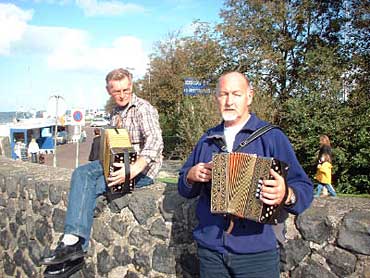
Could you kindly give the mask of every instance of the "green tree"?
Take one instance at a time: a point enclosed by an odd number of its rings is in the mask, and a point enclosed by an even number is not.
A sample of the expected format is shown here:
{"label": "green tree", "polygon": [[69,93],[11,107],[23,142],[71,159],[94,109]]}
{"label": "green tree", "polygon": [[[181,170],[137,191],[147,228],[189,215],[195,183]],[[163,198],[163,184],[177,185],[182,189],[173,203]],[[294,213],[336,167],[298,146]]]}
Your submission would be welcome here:
{"label": "green tree", "polygon": [[[213,100],[213,96],[205,96],[187,97],[183,95],[184,78],[191,77],[209,81],[211,88],[214,88],[214,82],[216,75],[218,69],[222,63],[222,49],[212,35],[209,24],[206,23],[194,22],[198,26],[193,36],[187,37],[182,37],[179,32],[171,33],[165,41],[158,42],[156,46],[155,51],[151,56],[150,67],[148,72],[140,82],[142,90],[140,94],[144,97],[149,97],[153,105],[158,108],[160,115],[160,120],[165,142],[165,154],[168,155],[175,151],[177,156],[186,157],[187,153],[194,145],[195,140],[199,139],[199,134],[205,130],[211,125],[212,119],[217,118],[212,111],[208,111],[208,107]],[[209,116],[203,117],[202,121],[195,120],[195,115],[199,116],[205,113],[207,112]]]}

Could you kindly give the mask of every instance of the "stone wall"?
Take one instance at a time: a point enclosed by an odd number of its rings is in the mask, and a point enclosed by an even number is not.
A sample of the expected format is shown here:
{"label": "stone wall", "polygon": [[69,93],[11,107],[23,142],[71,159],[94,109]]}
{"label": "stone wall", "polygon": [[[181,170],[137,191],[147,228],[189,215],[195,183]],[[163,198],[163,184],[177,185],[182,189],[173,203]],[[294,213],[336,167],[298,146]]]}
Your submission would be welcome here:
{"label": "stone wall", "polygon": [[[191,231],[196,223],[194,211],[196,201],[184,199],[178,195],[176,184],[158,183],[150,187],[137,190],[132,194],[126,196],[120,205],[124,208],[118,212],[113,207],[100,202],[96,214],[85,267],[71,277],[124,277],[128,278],[141,277],[159,278],[164,277],[198,277],[199,265],[196,256],[196,247],[191,236]],[[50,246],[54,248],[62,233],[68,195],[69,181],[72,171],[64,169],[15,161],[0,157],[0,277],[42,277],[44,267],[38,264],[39,258],[49,250]],[[281,277],[370,277],[370,200],[357,198],[322,198],[315,200],[311,208],[299,217],[290,216],[287,221],[287,242],[283,244],[281,251],[282,270]],[[169,170],[165,167],[160,175],[176,175],[176,170]]]}

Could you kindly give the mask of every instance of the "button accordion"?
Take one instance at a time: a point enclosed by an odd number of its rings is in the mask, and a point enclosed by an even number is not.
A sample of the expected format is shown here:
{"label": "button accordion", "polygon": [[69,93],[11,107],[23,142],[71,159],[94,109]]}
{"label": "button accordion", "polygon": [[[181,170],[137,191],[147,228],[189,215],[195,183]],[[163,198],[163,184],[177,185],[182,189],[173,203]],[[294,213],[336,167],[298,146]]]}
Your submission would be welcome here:
{"label": "button accordion", "polygon": [[287,164],[274,158],[261,157],[254,154],[238,153],[220,153],[213,155],[212,161],[213,163],[212,176],[211,203],[211,212],[217,214],[230,214],[242,218],[246,218],[260,223],[271,224],[277,224],[280,211],[284,201],[279,205],[266,205],[260,200],[260,196],[262,185],[262,180],[267,179],[273,179],[269,172],[271,168],[285,178],[287,174],[288,168]]}
{"label": "button accordion", "polygon": [[111,196],[115,194],[120,195],[133,191],[135,186],[134,178],[130,180],[130,164],[133,164],[137,160],[137,155],[132,146],[129,137],[129,135],[126,129],[108,128],[102,130],[102,133],[100,145],[100,160],[103,166],[103,170],[106,180],[112,173],[120,168],[113,166],[113,163],[124,163],[125,171],[125,182],[122,184],[120,184],[109,187]]}

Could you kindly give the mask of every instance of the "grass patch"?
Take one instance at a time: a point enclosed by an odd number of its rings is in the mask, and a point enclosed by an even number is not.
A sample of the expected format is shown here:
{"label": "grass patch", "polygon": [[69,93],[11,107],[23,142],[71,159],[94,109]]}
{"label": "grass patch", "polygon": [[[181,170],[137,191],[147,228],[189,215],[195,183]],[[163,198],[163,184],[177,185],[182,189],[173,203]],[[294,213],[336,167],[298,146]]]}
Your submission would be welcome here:
{"label": "grass patch", "polygon": [[178,182],[178,178],[176,177],[165,177],[163,178],[157,178],[157,180],[161,182],[173,184],[177,184]]}
{"label": "grass patch", "polygon": [[337,193],[337,196],[344,197],[349,197],[364,198],[370,198],[370,194],[349,194]]}

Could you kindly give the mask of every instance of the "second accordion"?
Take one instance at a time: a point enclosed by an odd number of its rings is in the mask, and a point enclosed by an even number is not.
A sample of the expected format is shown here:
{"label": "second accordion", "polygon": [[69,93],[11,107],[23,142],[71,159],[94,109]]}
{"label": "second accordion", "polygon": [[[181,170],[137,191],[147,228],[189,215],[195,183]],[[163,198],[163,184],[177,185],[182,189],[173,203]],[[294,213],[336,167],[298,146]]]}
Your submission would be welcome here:
{"label": "second accordion", "polygon": [[136,153],[132,147],[127,130],[126,129],[106,128],[108,129],[103,129],[101,138],[100,149],[100,160],[103,166],[104,175],[106,179],[109,177],[112,172],[118,170],[118,168],[114,167],[113,163],[123,163],[125,170],[125,182],[122,184],[115,185],[109,188],[110,190],[110,194],[118,194],[118,195],[131,192],[135,188],[134,179],[130,180],[130,165],[136,161],[137,157]]}
{"label": "second accordion", "polygon": [[260,199],[262,184],[262,180],[267,179],[274,179],[270,174],[270,169],[274,170],[286,179],[288,168],[287,164],[274,158],[261,157],[254,154],[238,153],[220,153],[213,155],[212,162],[213,162],[212,175],[211,204],[211,212],[219,214],[230,214],[242,218],[246,218],[260,223],[271,224],[277,224],[283,202],[281,205],[266,205]]}

